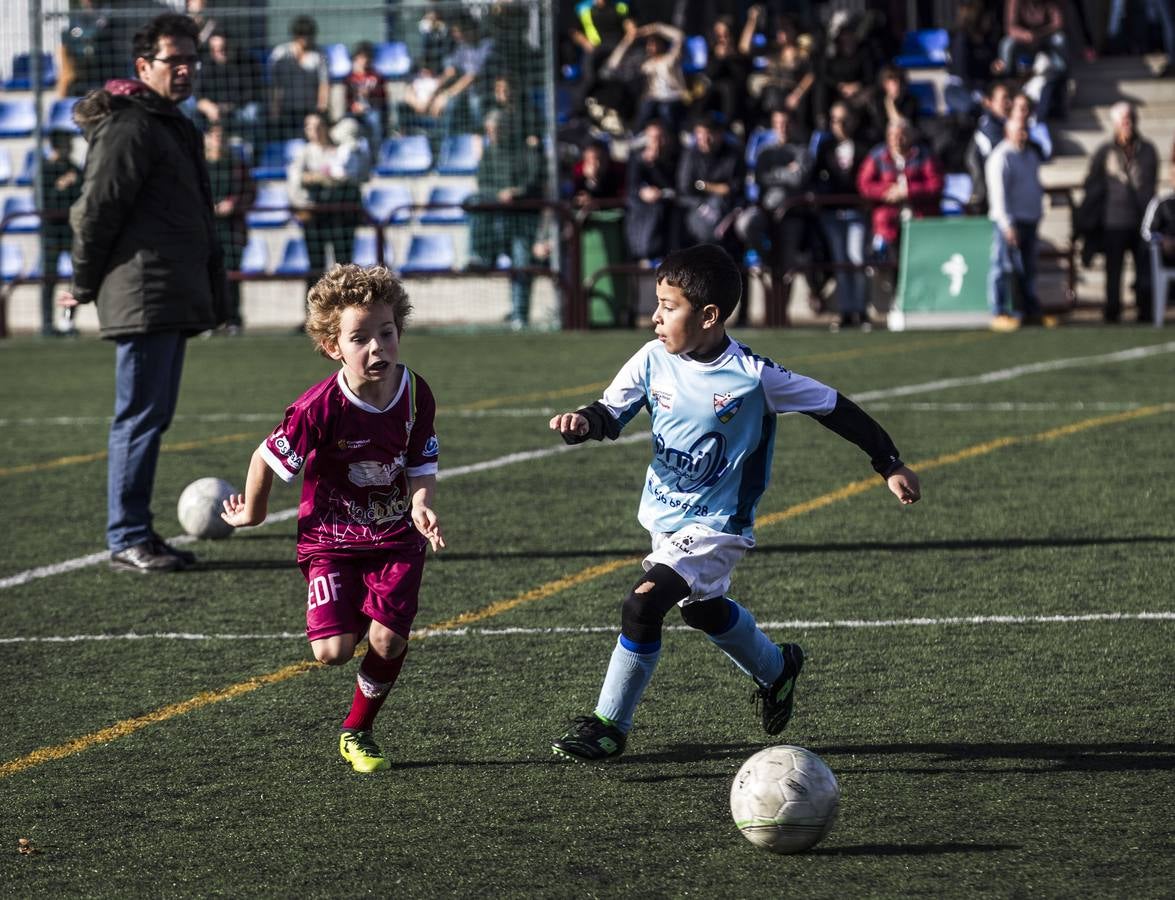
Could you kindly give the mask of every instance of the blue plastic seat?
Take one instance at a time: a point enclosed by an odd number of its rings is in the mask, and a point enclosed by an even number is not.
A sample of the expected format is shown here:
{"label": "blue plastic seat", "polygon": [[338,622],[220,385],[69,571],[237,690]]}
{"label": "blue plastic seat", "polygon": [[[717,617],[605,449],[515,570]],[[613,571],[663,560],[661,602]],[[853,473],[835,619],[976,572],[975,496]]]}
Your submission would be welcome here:
{"label": "blue plastic seat", "polygon": [[[11,91],[25,91],[33,89],[31,66],[32,58],[28,52],[16,54],[13,58],[12,76],[4,84],[5,89]],[[41,81],[43,87],[51,87],[57,83],[57,73],[54,58],[50,53],[42,53],[41,72]]]}
{"label": "blue plastic seat", "polygon": [[943,215],[958,215],[963,213],[972,193],[973,183],[969,173],[947,173],[944,179],[944,186],[940,206],[940,210]]}
{"label": "blue plastic seat", "polygon": [[328,74],[331,81],[339,82],[345,80],[352,70],[352,63],[350,53],[346,45],[342,43],[332,43],[323,48],[327,62]]}
{"label": "blue plastic seat", "polygon": [[918,112],[920,116],[933,118],[938,115],[938,104],[935,83],[927,81],[911,81],[908,85],[909,92],[913,95],[918,102]]}
{"label": "blue plastic seat", "polygon": [[368,190],[364,197],[364,206],[371,218],[380,225],[393,224],[404,224],[410,221],[413,198],[407,186],[400,184],[379,185]]}
{"label": "blue plastic seat", "polygon": [[7,148],[0,147],[0,185],[6,185],[12,181],[14,175],[11,158]]}
{"label": "blue plastic seat", "polygon": [[82,130],[75,122],[73,118],[74,107],[80,98],[72,97],[55,100],[51,107],[47,125],[49,131],[64,131],[76,134],[81,134]]}
{"label": "blue plastic seat", "polygon": [[22,248],[17,244],[12,242],[2,242],[0,246],[0,278],[4,281],[11,281],[19,277],[23,274],[24,261]]}
{"label": "blue plastic seat", "polygon": [[26,137],[32,135],[36,125],[36,111],[32,100],[27,98],[0,100],[0,137]]}
{"label": "blue plastic seat", "polygon": [[278,274],[289,275],[301,275],[309,272],[310,264],[306,242],[302,236],[289,238],[284,246],[282,256],[275,270]]}
{"label": "blue plastic seat", "polygon": [[291,215],[289,208],[290,203],[285,184],[280,182],[270,182],[259,185],[253,206],[246,214],[246,223],[249,228],[282,228],[290,221]]}
{"label": "blue plastic seat", "polygon": [[686,39],[681,61],[682,71],[686,74],[695,74],[705,70],[708,60],[708,45],[705,35],[693,35]]}
{"label": "blue plastic seat", "polygon": [[30,186],[34,183],[36,162],[35,155],[35,148],[29,148],[26,152],[20,167],[15,176],[14,183],[17,186]]}
{"label": "blue plastic seat", "polygon": [[472,192],[466,187],[455,185],[436,185],[430,191],[427,201],[433,208],[423,211],[420,217],[421,224],[462,224],[466,222],[466,214],[460,205],[467,201]]}
{"label": "blue plastic seat", "polygon": [[263,146],[258,164],[252,169],[252,174],[255,180],[270,180],[285,179],[287,168],[300,148],[305,145],[305,138],[293,138],[283,141],[266,142]]}
{"label": "blue plastic seat", "polygon": [[432,169],[433,159],[427,136],[423,135],[407,135],[385,140],[381,146],[376,169],[379,175],[392,176],[411,176],[425,174]]}
{"label": "blue plastic seat", "polygon": [[[363,230],[356,233],[352,256],[352,262],[363,267],[372,267],[380,264],[378,257],[376,235],[374,231]],[[385,239],[384,244],[384,258],[383,265],[390,268],[392,263],[392,247]]]}
{"label": "blue plastic seat", "polygon": [[37,232],[40,228],[40,216],[34,212],[36,208],[34,199],[31,194],[10,195],[5,201],[3,208],[3,217],[6,223],[3,230],[9,233],[30,233]]}
{"label": "blue plastic seat", "polygon": [[373,66],[378,73],[387,79],[402,79],[408,76],[412,69],[412,64],[407,45],[401,41],[384,41],[376,44]]}
{"label": "blue plastic seat", "polygon": [[440,148],[437,166],[437,173],[447,175],[471,175],[476,173],[480,157],[480,144],[476,134],[455,134],[444,138]]}
{"label": "blue plastic seat", "polygon": [[935,28],[910,31],[904,35],[902,46],[894,61],[895,65],[904,68],[943,68],[949,63],[950,35],[947,29]]}
{"label": "blue plastic seat", "polygon": [[240,265],[240,271],[249,274],[264,274],[268,268],[268,247],[265,240],[256,235],[250,235],[242,253]]}
{"label": "blue plastic seat", "polygon": [[451,235],[440,233],[413,234],[404,262],[400,268],[401,272],[406,274],[445,271],[449,271],[454,267],[456,255]]}

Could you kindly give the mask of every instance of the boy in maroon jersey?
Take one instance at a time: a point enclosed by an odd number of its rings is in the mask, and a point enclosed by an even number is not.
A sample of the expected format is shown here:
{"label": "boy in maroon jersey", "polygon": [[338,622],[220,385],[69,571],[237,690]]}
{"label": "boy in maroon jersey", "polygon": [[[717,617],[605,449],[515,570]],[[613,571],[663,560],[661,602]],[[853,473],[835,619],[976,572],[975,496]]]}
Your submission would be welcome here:
{"label": "boy in maroon jersey", "polygon": [[400,339],[411,305],[402,285],[387,269],[336,264],[309,292],[306,330],[322,354],[341,363],[341,370],[308,390],[287,409],[284,420],[252,454],[244,492],[225,500],[223,518],[236,527],[260,524],[265,519],[274,473],[287,482],[304,473],[298,523],[297,560],[308,582],[307,635],[317,661],[338,666],[350,660],[365,631],[369,645],[359,669],[352,707],[341,728],[339,751],[357,772],[375,772],[390,765],[372,735],[373,720],[401,670],[414,617],[427,544],[437,551],[446,545],[433,506],[439,448],[434,429],[435,400],[426,382],[398,361]]}

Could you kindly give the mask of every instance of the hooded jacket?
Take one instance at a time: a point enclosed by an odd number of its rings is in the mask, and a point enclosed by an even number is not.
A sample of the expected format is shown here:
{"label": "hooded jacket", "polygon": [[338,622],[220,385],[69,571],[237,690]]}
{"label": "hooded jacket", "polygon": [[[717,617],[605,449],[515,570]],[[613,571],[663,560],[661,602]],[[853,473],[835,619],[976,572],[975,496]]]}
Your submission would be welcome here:
{"label": "hooded jacket", "polygon": [[97,302],[101,335],[111,338],[171,331],[194,334],[214,327],[224,321],[226,287],[222,254],[216,238],[211,191],[199,132],[174,104],[138,81],[126,79],[109,81],[104,89],[92,91],[75,106],[74,119],[83,130],[89,146],[81,197],[71,206],[73,274],[72,293],[79,302]]}

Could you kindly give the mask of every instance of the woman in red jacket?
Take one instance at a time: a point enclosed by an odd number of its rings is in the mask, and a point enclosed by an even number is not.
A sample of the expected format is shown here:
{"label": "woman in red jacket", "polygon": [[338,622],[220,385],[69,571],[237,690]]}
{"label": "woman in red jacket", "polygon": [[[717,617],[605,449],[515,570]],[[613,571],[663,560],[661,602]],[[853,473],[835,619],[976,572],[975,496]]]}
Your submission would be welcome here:
{"label": "woman in red jacket", "polygon": [[912,125],[905,119],[893,119],[887,125],[885,143],[874,148],[865,159],[858,174],[857,182],[860,195],[878,204],[872,210],[873,247],[875,251],[888,252],[889,248],[896,247],[900,233],[900,220],[910,217],[917,218],[938,214],[944,179],[941,163],[934,157],[927,145],[914,142]]}

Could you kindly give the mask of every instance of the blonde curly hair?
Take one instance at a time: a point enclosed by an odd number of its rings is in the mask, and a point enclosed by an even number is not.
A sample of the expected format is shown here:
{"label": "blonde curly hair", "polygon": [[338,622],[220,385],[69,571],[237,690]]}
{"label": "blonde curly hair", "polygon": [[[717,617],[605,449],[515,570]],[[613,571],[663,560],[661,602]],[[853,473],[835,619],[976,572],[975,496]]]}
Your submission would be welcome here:
{"label": "blonde curly hair", "polygon": [[401,335],[413,307],[401,282],[386,268],[377,266],[366,268],[354,264],[334,265],[309,291],[306,333],[324,356],[328,355],[325,348],[328,343],[337,345],[340,331],[340,321],[343,310],[349,307],[368,309],[381,303],[391,306],[397,330]]}

